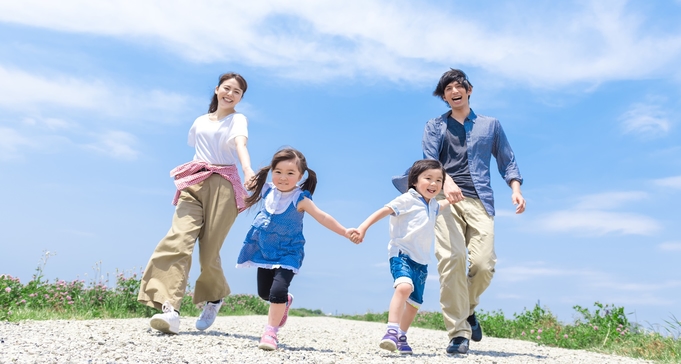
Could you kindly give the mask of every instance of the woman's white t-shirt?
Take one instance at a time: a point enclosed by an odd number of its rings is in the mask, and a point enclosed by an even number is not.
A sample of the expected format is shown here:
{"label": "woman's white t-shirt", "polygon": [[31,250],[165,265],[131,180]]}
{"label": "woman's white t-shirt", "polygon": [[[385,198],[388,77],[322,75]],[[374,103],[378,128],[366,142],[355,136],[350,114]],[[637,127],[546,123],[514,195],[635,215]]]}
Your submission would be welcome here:
{"label": "woman's white t-shirt", "polygon": [[234,139],[238,136],[243,136],[248,137],[247,123],[248,123],[246,116],[240,113],[233,113],[215,122],[209,119],[209,114],[205,114],[197,118],[190,129],[188,139],[188,144],[195,148],[194,161],[204,161],[210,164],[219,165],[233,165],[237,164],[238,156]]}

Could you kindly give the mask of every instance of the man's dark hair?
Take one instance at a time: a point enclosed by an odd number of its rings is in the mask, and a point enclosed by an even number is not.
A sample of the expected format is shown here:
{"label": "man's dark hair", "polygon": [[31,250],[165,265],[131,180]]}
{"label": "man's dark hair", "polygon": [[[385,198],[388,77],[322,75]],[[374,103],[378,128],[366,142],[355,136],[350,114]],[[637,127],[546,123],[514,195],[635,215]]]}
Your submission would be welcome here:
{"label": "man's dark hair", "polygon": [[463,71],[456,69],[450,68],[450,70],[444,73],[441,77],[436,88],[433,92],[433,96],[443,99],[444,95],[444,91],[447,86],[453,82],[458,82],[468,92],[473,86],[468,79],[467,75]]}

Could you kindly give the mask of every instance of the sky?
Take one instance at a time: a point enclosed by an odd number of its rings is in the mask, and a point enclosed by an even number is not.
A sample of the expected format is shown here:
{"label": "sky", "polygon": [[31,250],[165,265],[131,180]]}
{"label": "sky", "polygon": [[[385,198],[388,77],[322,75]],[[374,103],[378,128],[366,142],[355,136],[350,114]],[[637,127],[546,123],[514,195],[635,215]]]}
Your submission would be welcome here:
{"label": "sky", "polygon": [[[496,205],[496,273],[489,289],[482,295],[479,310],[502,312],[508,317],[539,304],[567,323],[579,318],[574,305],[593,309],[595,302],[623,307],[630,320],[652,329],[681,316],[681,212],[681,119],[681,1],[642,2],[609,0],[579,1],[381,1],[210,1],[176,2],[145,0],[106,2],[64,0],[57,2],[0,0],[0,187],[2,191],[0,272],[28,282],[39,266],[47,279],[113,281],[116,273],[139,273],[170,226],[174,185],[168,171],[194,157],[186,137],[193,120],[206,111],[220,73],[235,71],[245,76],[249,87],[237,109],[249,118],[249,149],[254,169],[267,165],[275,151],[287,145],[302,150],[319,181],[313,198],[317,206],[351,228],[398,195],[390,181],[421,157],[421,136],[426,121],[447,111],[447,104],[431,95],[441,74],[451,67],[464,69],[474,86],[470,104],[475,113],[499,118],[513,149],[524,180],[522,191],[528,205],[525,214],[515,215],[510,190],[492,167]],[[290,288],[297,306],[339,315],[386,311],[393,291],[387,256],[388,218],[371,227],[362,245],[355,245],[305,217],[306,258]],[[255,212],[247,210],[238,217],[222,248],[223,269],[234,294],[256,294],[256,269],[235,269],[236,258]],[[438,278],[433,255],[422,310],[439,311]],[[194,259],[189,284],[199,276],[198,259]]]}

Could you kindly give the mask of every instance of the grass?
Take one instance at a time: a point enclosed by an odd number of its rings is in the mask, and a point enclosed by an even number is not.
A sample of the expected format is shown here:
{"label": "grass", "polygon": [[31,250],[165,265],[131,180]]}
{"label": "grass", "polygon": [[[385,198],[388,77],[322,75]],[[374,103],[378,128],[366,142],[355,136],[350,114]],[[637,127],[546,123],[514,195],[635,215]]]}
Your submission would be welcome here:
{"label": "grass", "polygon": [[[563,325],[549,310],[538,306],[507,318],[502,311],[477,311],[476,315],[482,326],[486,336],[531,341],[541,345],[573,349],[581,349],[660,362],[681,362],[681,322],[672,316],[665,324],[665,335],[653,330],[647,330],[636,324],[628,321],[623,308],[596,302],[593,309],[573,306],[581,318],[572,323]],[[44,279],[42,272],[51,254],[47,252],[30,281],[23,285],[18,278],[7,275],[0,275],[0,321],[13,321],[28,320],[121,318],[150,317],[158,311],[137,302],[140,280],[135,272],[116,272],[114,288],[109,285],[109,279],[99,275],[99,265],[95,266],[96,275],[102,278],[87,283],[81,279],[68,282],[57,279],[51,282]],[[269,305],[257,296],[239,294],[228,296],[220,310],[220,315],[267,315]],[[412,326],[438,330],[445,330],[441,312],[419,312]],[[337,317],[347,319],[387,323],[388,312],[359,315],[342,315]],[[189,290],[182,303],[182,316],[198,316],[202,310],[191,303],[193,293]],[[323,316],[322,310],[311,310],[303,308],[291,308],[290,316]]]}

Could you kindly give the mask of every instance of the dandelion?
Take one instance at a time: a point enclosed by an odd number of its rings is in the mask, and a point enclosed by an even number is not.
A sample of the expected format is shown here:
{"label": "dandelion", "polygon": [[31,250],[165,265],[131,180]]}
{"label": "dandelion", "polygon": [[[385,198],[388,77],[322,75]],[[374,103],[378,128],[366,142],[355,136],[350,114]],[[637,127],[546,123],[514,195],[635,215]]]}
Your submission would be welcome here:
{"label": "dandelion", "polygon": [[6,287],[5,290],[8,294],[9,293],[11,292],[11,288],[10,287]]}
{"label": "dandelion", "polygon": [[542,332],[542,329],[538,329],[537,332],[539,334],[543,333]]}
{"label": "dandelion", "polygon": [[568,336],[566,333],[563,337],[565,338],[563,339],[567,339],[568,337]]}
{"label": "dandelion", "polygon": [[66,298],[67,301],[71,301],[72,300],[71,296],[67,295]]}
{"label": "dandelion", "polygon": [[538,335],[537,338],[537,340],[540,340],[541,338],[542,337]]}

